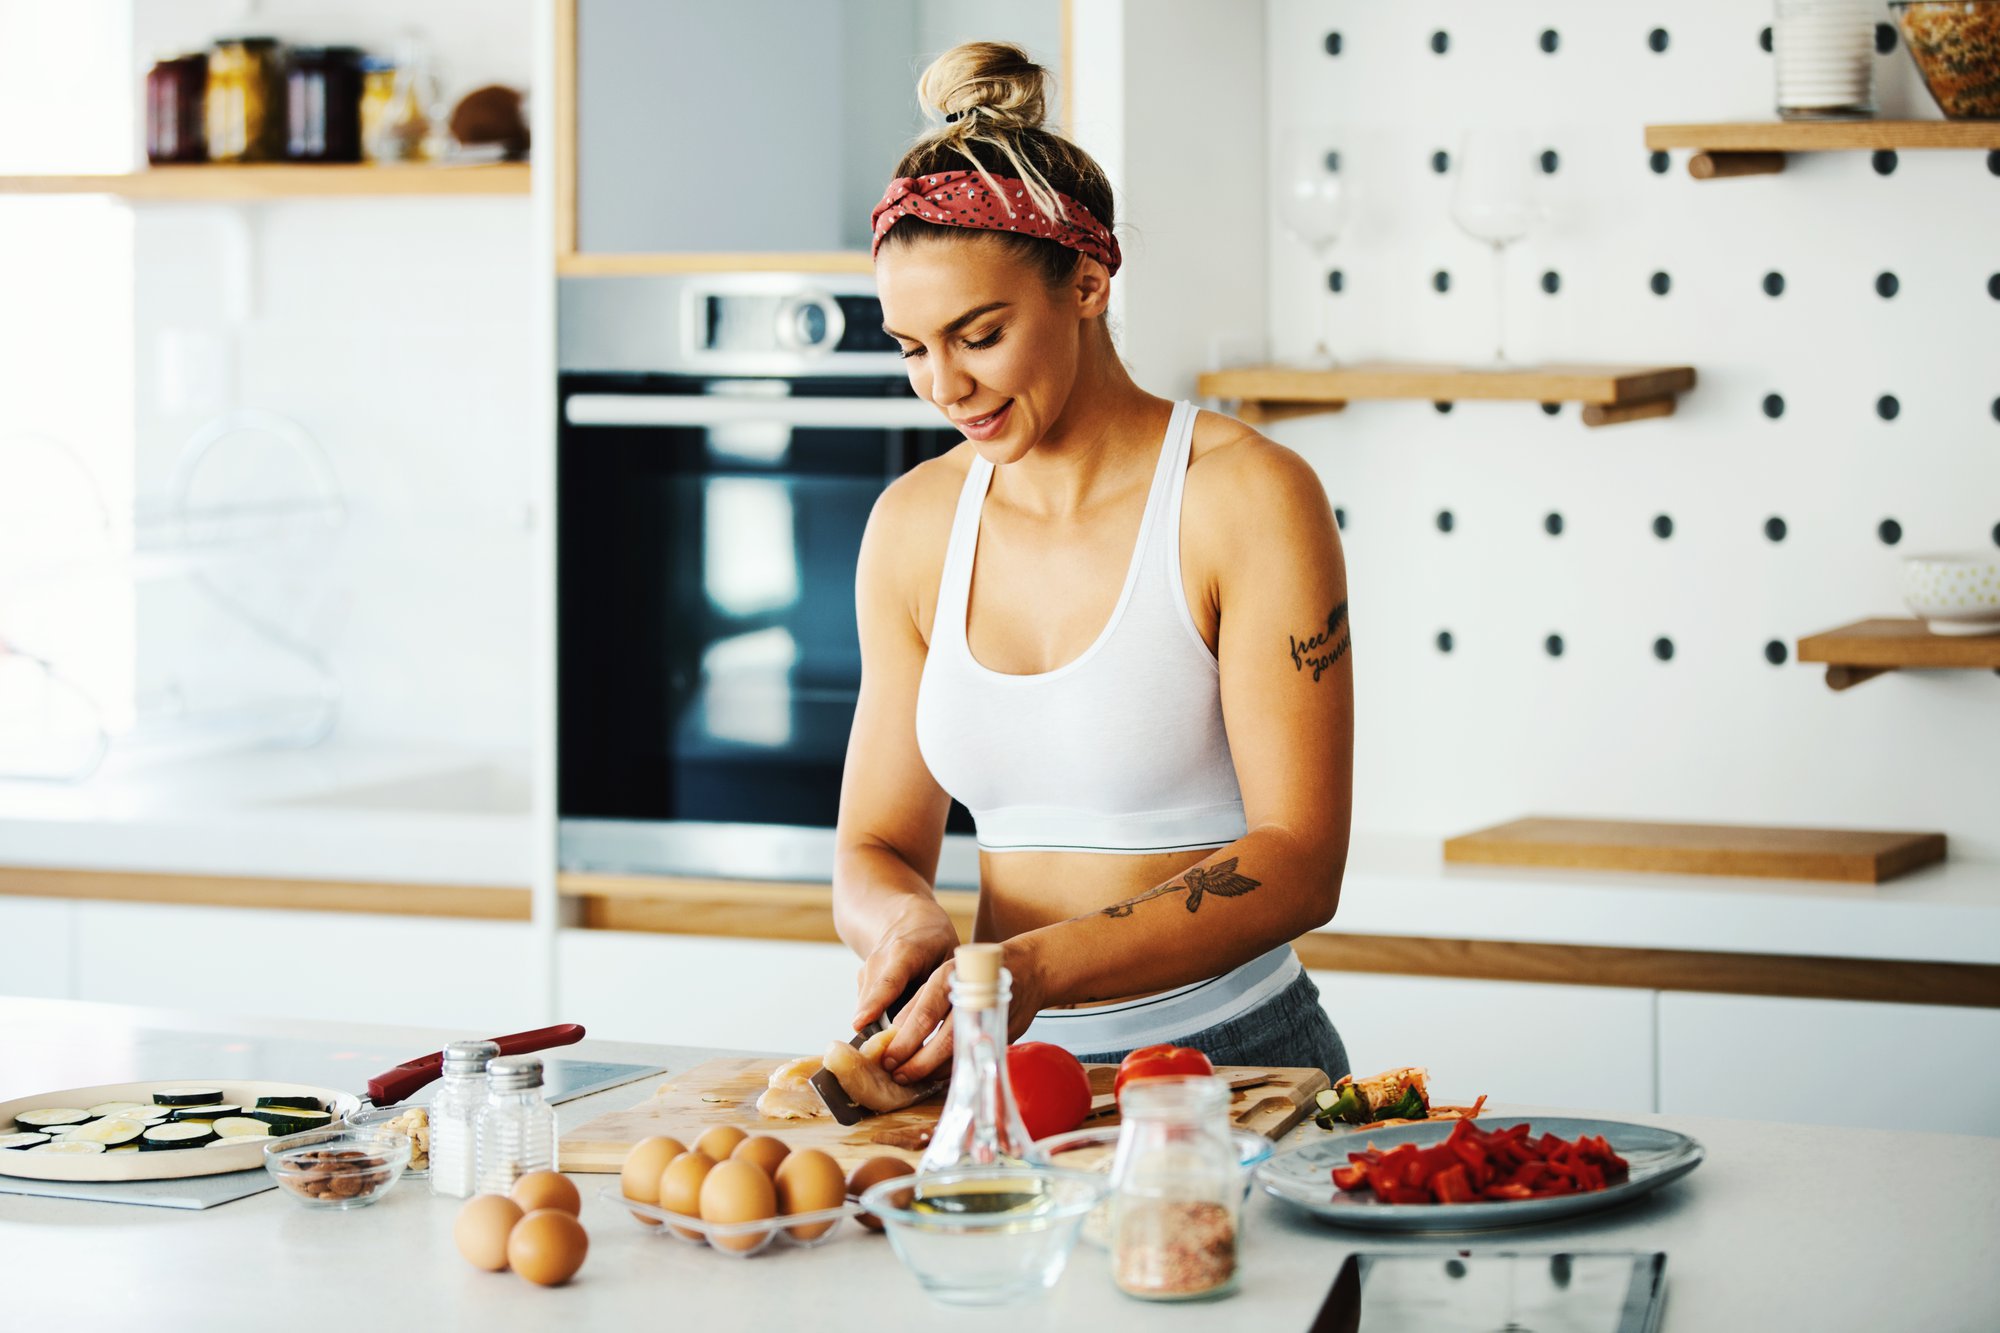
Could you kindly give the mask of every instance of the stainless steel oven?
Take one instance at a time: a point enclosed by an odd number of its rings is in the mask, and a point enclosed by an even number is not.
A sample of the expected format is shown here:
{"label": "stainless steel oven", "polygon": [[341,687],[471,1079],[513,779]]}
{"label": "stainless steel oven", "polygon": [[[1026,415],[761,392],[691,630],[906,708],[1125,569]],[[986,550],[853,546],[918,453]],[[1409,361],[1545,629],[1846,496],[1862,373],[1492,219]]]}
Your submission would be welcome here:
{"label": "stainless steel oven", "polygon": [[[563,868],[823,881],[830,874],[839,785],[861,670],[852,591],[860,539],[875,498],[902,473],[960,439],[909,387],[866,276],[737,274],[564,282],[559,299],[558,560],[558,801]],[[940,881],[971,886],[978,877],[969,816],[954,806]]]}

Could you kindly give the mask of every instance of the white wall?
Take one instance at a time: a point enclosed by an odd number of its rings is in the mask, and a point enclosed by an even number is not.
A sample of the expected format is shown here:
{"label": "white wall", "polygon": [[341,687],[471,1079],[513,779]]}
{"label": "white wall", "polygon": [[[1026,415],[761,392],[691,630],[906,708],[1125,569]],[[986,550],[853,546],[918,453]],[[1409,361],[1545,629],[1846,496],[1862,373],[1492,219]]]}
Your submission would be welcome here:
{"label": "white wall", "polygon": [[[1313,461],[1346,519],[1358,706],[1356,826],[1444,835],[1527,812],[1946,830],[1958,855],[2000,856],[1991,756],[2000,751],[2000,682],[1990,672],[1899,673],[1835,695],[1809,666],[1767,664],[1764,648],[1870,615],[1899,615],[1899,559],[1915,552],[1993,549],[2000,516],[2000,302],[1988,296],[2000,194],[1983,152],[1909,152],[1883,177],[1865,153],[1794,155],[1783,175],[1697,183],[1677,152],[1666,175],[1651,171],[1642,136],[1646,123],[1771,117],[1771,60],[1757,46],[1770,6],[1699,0],[1658,10],[1590,3],[1389,5],[1348,0],[1272,0],[1265,6],[1271,139],[1300,122],[1332,120],[1354,211],[1330,258],[1346,289],[1332,298],[1307,250],[1265,219],[1272,338],[1279,357],[1304,358],[1327,300],[1339,357],[1461,361],[1487,354],[1493,295],[1486,247],[1457,232],[1448,216],[1454,177],[1433,173],[1430,158],[1472,124],[1520,124],[1560,159],[1544,183],[1551,219],[1515,249],[1507,295],[1517,358],[1693,364],[1701,380],[1673,418],[1594,431],[1526,404],[1367,403],[1270,429]],[[1900,48],[1877,59],[1883,113],[1936,116]],[[1140,345],[1139,312],[1185,279],[1135,264],[1131,334]],[[1207,263],[1229,263],[1240,237],[1209,237]],[[1899,275],[1894,300],[1875,294],[1881,271]],[[1899,521],[1901,545],[1878,541],[1878,522]],[[1782,298],[1761,291],[1767,270],[1785,274]],[[1781,545],[1762,534],[1774,514],[1790,527]],[[1898,419],[1877,418],[1881,394],[1899,398]],[[1647,49],[1656,24],[1670,32],[1665,54]],[[1667,542],[1650,531],[1661,512],[1676,525]],[[1760,406],[1772,391],[1786,402],[1775,421]],[[1538,47],[1543,28],[1560,33],[1555,55]],[[1162,82],[1132,72],[1134,98]],[[1543,651],[1550,632],[1566,641],[1560,660]],[[1184,89],[1153,94],[1169,115]],[[1656,270],[1671,277],[1666,297],[1648,288]],[[1452,274],[1448,295],[1431,289],[1435,270]],[[1563,515],[1561,537],[1543,531],[1548,512]],[[1660,636],[1675,646],[1670,663],[1653,656]],[[1133,225],[1159,225],[1141,200]]]}

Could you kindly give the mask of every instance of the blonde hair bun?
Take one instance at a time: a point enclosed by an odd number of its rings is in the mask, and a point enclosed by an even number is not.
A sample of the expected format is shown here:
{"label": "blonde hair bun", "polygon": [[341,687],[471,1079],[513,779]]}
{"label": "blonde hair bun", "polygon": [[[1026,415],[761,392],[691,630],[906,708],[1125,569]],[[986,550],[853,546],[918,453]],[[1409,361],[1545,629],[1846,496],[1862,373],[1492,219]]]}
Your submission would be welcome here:
{"label": "blonde hair bun", "polygon": [[918,80],[918,96],[927,113],[951,123],[946,133],[981,122],[994,129],[1037,129],[1045,124],[1049,78],[1047,70],[1031,60],[1023,48],[1009,43],[982,41],[959,44],[933,61]]}

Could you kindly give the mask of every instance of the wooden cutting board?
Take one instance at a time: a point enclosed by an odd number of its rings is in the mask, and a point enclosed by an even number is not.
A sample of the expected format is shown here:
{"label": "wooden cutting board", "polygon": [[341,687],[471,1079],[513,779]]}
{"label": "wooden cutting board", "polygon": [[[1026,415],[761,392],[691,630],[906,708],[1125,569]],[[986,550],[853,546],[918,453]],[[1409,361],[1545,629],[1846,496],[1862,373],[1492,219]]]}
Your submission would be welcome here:
{"label": "wooden cutting board", "polygon": [[1879,883],[1945,858],[1946,835],[1935,833],[1659,823],[1617,820],[1529,817],[1448,839],[1443,846],[1447,862]]}
{"label": "wooden cutting board", "polygon": [[[561,1171],[617,1173],[634,1144],[647,1137],[664,1134],[690,1144],[711,1126],[734,1125],[752,1133],[772,1133],[793,1148],[820,1148],[849,1170],[865,1158],[887,1155],[917,1161],[942,1108],[943,1095],[906,1109],[843,1126],[830,1117],[807,1120],[766,1120],[754,1108],[778,1060],[718,1059],[690,1068],[662,1084],[651,1099],[630,1108],[598,1116],[563,1135],[558,1150]],[[1262,1079],[1232,1092],[1232,1119],[1236,1125],[1274,1139],[1296,1125],[1329,1080],[1322,1069],[1224,1067],[1216,1072],[1237,1084]],[[1089,1065],[1095,1108],[1087,1126],[1116,1125],[1111,1097],[1115,1066]]]}

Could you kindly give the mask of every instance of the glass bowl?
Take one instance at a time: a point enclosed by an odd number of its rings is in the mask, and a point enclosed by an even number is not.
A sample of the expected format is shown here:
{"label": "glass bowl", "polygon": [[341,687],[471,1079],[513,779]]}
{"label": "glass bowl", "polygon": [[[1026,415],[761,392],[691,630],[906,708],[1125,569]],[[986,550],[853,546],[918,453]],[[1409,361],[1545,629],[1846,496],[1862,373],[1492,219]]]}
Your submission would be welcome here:
{"label": "glass bowl", "polygon": [[343,1124],[356,1128],[380,1127],[406,1134],[411,1140],[410,1159],[403,1173],[406,1178],[423,1179],[428,1178],[430,1129],[429,1120],[430,1109],[426,1104],[363,1108],[344,1117]]}
{"label": "glass bowl", "polygon": [[858,1211],[851,1202],[826,1210],[784,1215],[771,1219],[737,1223],[708,1222],[625,1197],[621,1185],[613,1184],[600,1189],[599,1198],[626,1210],[656,1234],[671,1236],[685,1243],[710,1246],[723,1253],[744,1259],[764,1252],[776,1242],[796,1248],[811,1248],[823,1244],[841,1231],[843,1222]]}
{"label": "glass bowl", "polygon": [[860,1199],[861,1208],[879,1218],[897,1256],[930,1295],[945,1303],[975,1305],[997,1304],[1033,1294],[1053,1285],[1062,1274],[1085,1218],[1104,1198],[1110,1186],[1107,1177],[1050,1166],[992,1166],[962,1168],[891,1178],[871,1187]]}
{"label": "glass bowl", "polygon": [[[1052,1165],[1109,1177],[1120,1127],[1112,1125],[1077,1130],[1039,1140],[1037,1145],[1046,1153]],[[1231,1129],[1231,1138],[1237,1149],[1242,1175],[1243,1198],[1247,1202],[1251,1192],[1256,1167],[1273,1156],[1275,1144],[1269,1139],[1250,1130]],[[1090,1214],[1083,1229],[1083,1237],[1093,1244],[1108,1247],[1110,1238],[1110,1206],[1108,1199]]]}
{"label": "glass bowl", "polygon": [[350,1210],[373,1203],[395,1185],[407,1166],[411,1149],[408,1135],[374,1126],[310,1131],[269,1141],[264,1148],[266,1169],[284,1190],[306,1206]]}

